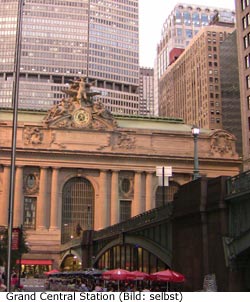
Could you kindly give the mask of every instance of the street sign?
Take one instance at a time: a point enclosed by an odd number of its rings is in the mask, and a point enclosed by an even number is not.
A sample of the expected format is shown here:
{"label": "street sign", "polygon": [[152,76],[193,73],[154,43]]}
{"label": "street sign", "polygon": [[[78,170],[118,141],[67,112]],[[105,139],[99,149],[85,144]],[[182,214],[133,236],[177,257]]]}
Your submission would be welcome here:
{"label": "street sign", "polygon": [[172,166],[157,166],[156,169],[156,176],[160,176],[160,177],[164,176],[164,177],[168,176],[166,177],[172,176]]}
{"label": "street sign", "polygon": [[164,186],[164,187],[169,185],[169,177],[172,176],[172,167],[170,166],[157,166],[156,169],[156,175],[158,178],[158,185],[160,186]]}

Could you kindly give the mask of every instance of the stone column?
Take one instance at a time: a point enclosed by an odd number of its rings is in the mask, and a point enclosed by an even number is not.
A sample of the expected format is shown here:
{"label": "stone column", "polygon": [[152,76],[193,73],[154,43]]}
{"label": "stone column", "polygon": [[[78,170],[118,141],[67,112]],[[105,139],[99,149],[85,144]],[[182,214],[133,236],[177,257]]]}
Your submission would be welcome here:
{"label": "stone column", "polygon": [[51,191],[51,195],[50,214],[50,230],[58,230],[59,228],[59,216],[61,212],[59,210],[59,200],[58,187],[59,169],[61,168],[55,167],[54,167],[52,171]]}
{"label": "stone column", "polygon": [[3,178],[2,182],[3,184],[2,200],[0,200],[1,211],[0,220],[0,225],[8,225],[8,217],[9,203],[9,199],[10,181],[10,166],[4,165]]}
{"label": "stone column", "polygon": [[108,217],[109,219],[108,211],[109,213],[108,201],[107,192],[108,194],[107,185],[107,176],[108,178],[107,171],[105,170],[101,170],[100,173],[100,180],[99,185],[100,183],[100,189],[99,202],[96,209],[97,209],[99,214],[98,213],[97,224],[99,230],[108,226]]}
{"label": "stone column", "polygon": [[39,192],[39,196],[37,206],[37,229],[43,230],[46,229],[46,220],[48,216],[48,210],[47,203],[48,205],[47,199],[48,175],[48,167],[41,167],[40,170],[40,175]]}
{"label": "stone column", "polygon": [[153,188],[153,173],[155,172],[147,172],[146,175],[146,211],[150,210],[154,207],[154,203]]}
{"label": "stone column", "polygon": [[141,171],[137,171],[135,172],[134,181],[134,198],[132,206],[132,216],[135,216],[143,212],[144,211],[144,207],[142,203],[142,173]]}
{"label": "stone column", "polygon": [[110,212],[111,210],[111,225],[115,224],[119,222],[120,213],[119,194],[119,181],[118,183],[119,177],[119,171],[112,171],[111,182],[111,207]]}
{"label": "stone column", "polygon": [[22,166],[18,166],[16,167],[15,176],[15,184],[14,203],[14,215],[13,226],[16,227],[20,227],[23,221],[23,197],[24,199],[23,192],[23,168]]}

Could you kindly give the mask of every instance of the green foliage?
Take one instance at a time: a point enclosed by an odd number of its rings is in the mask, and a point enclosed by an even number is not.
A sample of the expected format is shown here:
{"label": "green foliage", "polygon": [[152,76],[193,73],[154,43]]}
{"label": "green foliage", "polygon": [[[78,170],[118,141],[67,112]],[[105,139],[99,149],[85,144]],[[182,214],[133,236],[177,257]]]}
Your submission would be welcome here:
{"label": "green foliage", "polygon": [[[16,260],[20,259],[22,255],[22,254],[30,252],[29,251],[29,249],[26,243],[26,233],[21,228],[19,236],[19,249],[17,250],[12,250],[11,257],[11,267],[14,267],[16,264]],[[4,266],[7,264],[8,252],[8,229],[6,228],[0,228],[0,266]]]}

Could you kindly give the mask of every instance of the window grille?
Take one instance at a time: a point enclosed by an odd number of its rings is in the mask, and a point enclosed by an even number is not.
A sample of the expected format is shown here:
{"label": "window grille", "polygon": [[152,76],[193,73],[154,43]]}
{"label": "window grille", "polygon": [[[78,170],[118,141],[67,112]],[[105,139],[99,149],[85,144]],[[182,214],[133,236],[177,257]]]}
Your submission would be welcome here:
{"label": "window grille", "polygon": [[76,177],[71,179],[65,184],[63,189],[62,204],[62,236],[61,240],[63,244],[64,243],[78,236],[79,236],[79,228],[82,230],[91,229],[93,228],[94,196],[94,190],[92,185],[87,179],[80,177]]}
{"label": "window grille", "polygon": [[35,197],[24,197],[24,210],[23,227],[26,229],[35,229],[36,225],[36,210],[37,198]]}
{"label": "window grille", "polygon": [[131,201],[129,200],[120,200],[120,222],[127,220],[127,219],[131,218]]}

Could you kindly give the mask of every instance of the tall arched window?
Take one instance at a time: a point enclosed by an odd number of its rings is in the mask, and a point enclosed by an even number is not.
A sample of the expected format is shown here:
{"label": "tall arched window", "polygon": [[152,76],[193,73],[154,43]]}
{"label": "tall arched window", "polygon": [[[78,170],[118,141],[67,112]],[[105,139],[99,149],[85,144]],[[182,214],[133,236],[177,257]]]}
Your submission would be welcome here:
{"label": "tall arched window", "polygon": [[[156,207],[159,207],[168,202],[172,202],[174,199],[174,195],[179,189],[179,184],[173,181],[170,181],[168,186],[163,187],[159,185],[156,191],[156,199],[155,197],[156,203]],[[164,195],[163,192],[163,188],[164,190]],[[163,200],[164,197],[164,202]]]}
{"label": "tall arched window", "polygon": [[63,188],[62,205],[62,231],[61,242],[64,243],[75,237],[79,236],[80,230],[93,229],[94,200],[94,189],[91,183],[87,179],[80,177],[75,177],[66,182]]}

